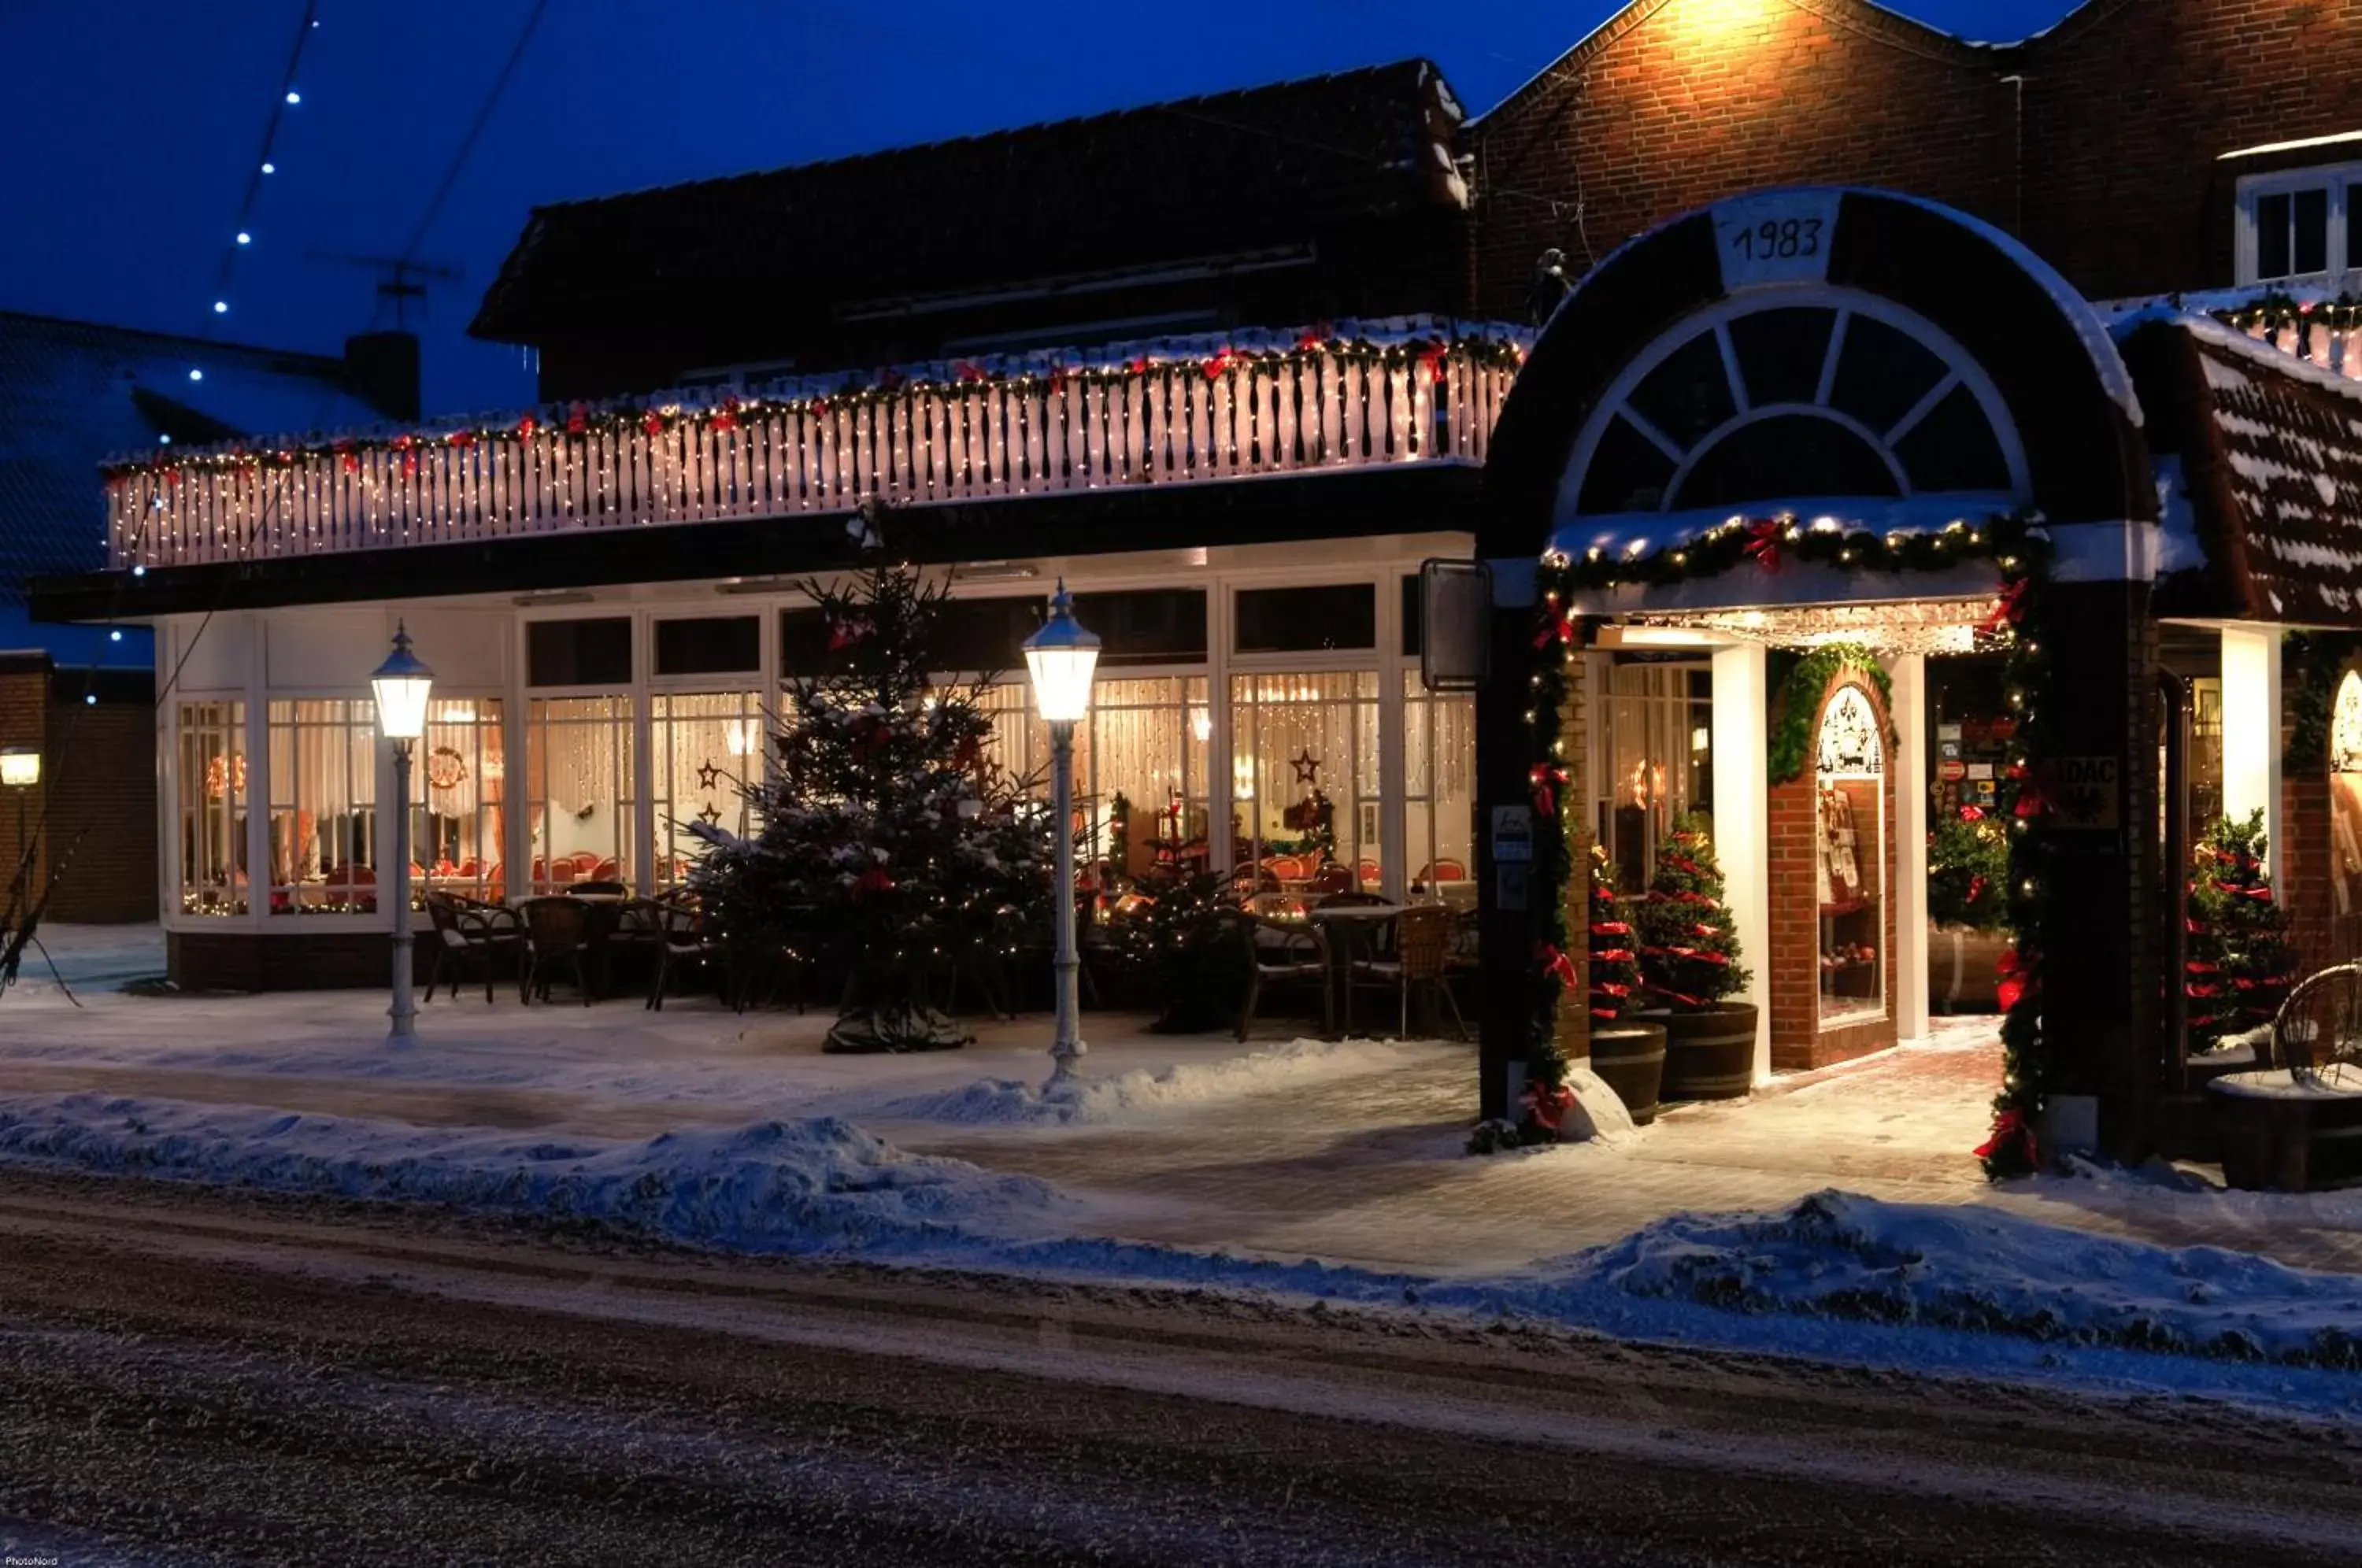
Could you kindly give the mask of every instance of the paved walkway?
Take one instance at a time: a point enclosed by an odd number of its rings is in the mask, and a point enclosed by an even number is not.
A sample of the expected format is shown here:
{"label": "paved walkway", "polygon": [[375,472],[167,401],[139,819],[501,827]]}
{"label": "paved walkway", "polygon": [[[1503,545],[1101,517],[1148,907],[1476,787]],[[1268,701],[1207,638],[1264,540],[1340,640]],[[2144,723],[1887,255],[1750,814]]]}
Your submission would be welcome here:
{"label": "paved walkway", "polygon": [[1046,1178],[1104,1201],[1099,1231],[1139,1239],[1445,1271],[1497,1269],[1617,1238],[1675,1209],[1775,1208],[1828,1186],[1901,1201],[1973,1201],[1986,1187],[1970,1151],[1982,1138],[2000,1050],[1989,1029],[1975,1027],[1940,1043],[1903,1049],[1806,1079],[1785,1081],[1749,1100],[1670,1108],[1655,1125],[1618,1141],[1480,1159],[1462,1154],[1477,1089],[1473,1048],[1440,1045],[1382,1078],[1343,1077],[1316,1087],[1252,1095],[1181,1113],[1157,1126],[988,1132],[904,1125],[889,1130],[898,1143]]}

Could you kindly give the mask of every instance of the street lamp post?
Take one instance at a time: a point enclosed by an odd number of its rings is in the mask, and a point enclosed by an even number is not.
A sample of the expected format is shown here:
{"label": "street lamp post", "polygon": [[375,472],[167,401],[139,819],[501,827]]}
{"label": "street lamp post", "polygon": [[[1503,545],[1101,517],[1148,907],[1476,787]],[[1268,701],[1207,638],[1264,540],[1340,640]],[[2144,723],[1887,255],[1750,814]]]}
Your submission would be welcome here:
{"label": "street lamp post", "polygon": [[16,746],[0,749],[0,786],[6,786],[16,798],[17,830],[16,834],[17,866],[11,880],[11,901],[20,921],[28,911],[33,861],[27,834],[27,801],[33,789],[39,784],[42,756],[38,747]]}
{"label": "street lamp post", "polygon": [[1078,1032],[1078,1008],[1072,786],[1073,732],[1076,723],[1087,716],[1100,639],[1076,622],[1070,596],[1060,579],[1047,621],[1023,645],[1037,708],[1053,737],[1053,809],[1056,869],[1054,905],[1055,938],[1055,1023],[1051,1053],[1054,1063],[1052,1083],[1072,1078],[1076,1061],[1087,1049]]}
{"label": "street lamp post", "polygon": [[411,927],[410,845],[411,773],[414,744],[423,733],[434,672],[412,652],[406,627],[399,623],[392,653],[371,676],[380,729],[393,744],[396,784],[393,842],[392,990],[390,1039],[398,1043],[415,1039],[414,1008],[412,988],[414,939]]}

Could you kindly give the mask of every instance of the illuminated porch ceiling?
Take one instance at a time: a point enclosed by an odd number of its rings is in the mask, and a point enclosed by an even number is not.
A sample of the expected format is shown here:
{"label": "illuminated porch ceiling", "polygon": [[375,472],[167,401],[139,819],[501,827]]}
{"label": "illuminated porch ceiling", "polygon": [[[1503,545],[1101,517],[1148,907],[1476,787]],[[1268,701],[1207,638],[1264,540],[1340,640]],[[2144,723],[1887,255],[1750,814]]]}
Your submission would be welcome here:
{"label": "illuminated porch ceiling", "polygon": [[[1652,613],[1631,616],[1625,624],[1631,628],[1661,629],[1671,635],[1657,646],[1675,646],[1671,639],[1684,633],[1716,641],[1755,643],[1783,648],[1808,648],[1833,643],[1858,644],[1889,655],[1957,655],[2000,650],[2010,635],[1993,614],[1998,601],[1989,594],[1972,597],[1893,601],[1868,603],[1712,610],[1688,613]],[[1647,646],[1657,638],[1631,638],[1628,646]]]}

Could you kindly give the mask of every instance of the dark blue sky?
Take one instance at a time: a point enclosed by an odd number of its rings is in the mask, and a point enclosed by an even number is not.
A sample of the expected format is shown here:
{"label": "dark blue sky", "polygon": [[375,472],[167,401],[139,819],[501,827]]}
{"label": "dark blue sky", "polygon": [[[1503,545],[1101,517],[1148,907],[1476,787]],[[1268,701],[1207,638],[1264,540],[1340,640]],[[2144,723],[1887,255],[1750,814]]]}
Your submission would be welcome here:
{"label": "dark blue sky", "polygon": [[[505,407],[530,399],[531,381],[513,349],[467,340],[465,323],[532,204],[811,160],[1420,54],[1438,60],[1472,113],[1489,107],[1614,11],[1608,0],[1290,0],[1158,6],[1131,0],[705,0],[690,5],[556,0],[420,254],[461,268],[465,281],[433,294],[424,326],[428,408]],[[302,0],[9,0],[0,6],[0,59],[11,62],[9,92],[0,95],[0,306],[172,331],[215,332],[215,282],[302,8]],[[332,351],[375,307],[370,271],[315,259],[315,252],[399,253],[531,7],[532,0],[324,0],[291,110],[218,331],[245,341]],[[2009,39],[2056,21],[2073,0],[1901,0],[1897,9],[1971,38]]]}

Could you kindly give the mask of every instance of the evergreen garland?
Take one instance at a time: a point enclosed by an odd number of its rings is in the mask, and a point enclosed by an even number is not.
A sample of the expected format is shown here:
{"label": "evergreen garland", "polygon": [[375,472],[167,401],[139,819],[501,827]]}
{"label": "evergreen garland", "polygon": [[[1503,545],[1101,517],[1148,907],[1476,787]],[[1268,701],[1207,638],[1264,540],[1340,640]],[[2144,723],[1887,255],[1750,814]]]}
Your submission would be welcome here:
{"label": "evergreen garland", "polygon": [[2064,750],[2038,698],[2050,689],[2050,664],[2043,641],[2049,634],[2047,594],[2051,552],[2047,538],[2027,537],[2004,558],[2003,612],[2013,632],[2004,669],[2004,690],[2016,723],[2009,743],[2007,777],[2016,789],[2011,809],[2005,923],[2015,934],[2014,946],[2003,956],[1996,998],[2003,1012],[2003,1086],[1993,1100],[1994,1120],[1989,1139],[1975,1151],[1990,1178],[1997,1179],[2031,1173],[2040,1160],[2037,1128],[2047,1101],[2050,1065],[2042,1016],[2041,973],[2050,839],[2038,829],[2047,801],[2034,780],[2041,768]]}
{"label": "evergreen garland", "polygon": [[2219,818],[2193,848],[2187,891],[2188,953],[2183,984],[2187,1008],[2187,1039],[2193,1053],[2210,1048],[2224,1037],[2269,1022],[2295,980],[2299,956],[2288,934],[2291,917],[2275,900],[2268,878],[2263,812],[2259,808],[2244,822]]}
{"label": "evergreen garland", "polygon": [[[1769,778],[1775,785],[1800,778],[1812,763],[1823,699],[1839,674],[1859,673],[1869,679],[1879,694],[1882,716],[1892,715],[1892,681],[1870,648],[1856,643],[1835,643],[1817,647],[1799,660],[1787,677],[1778,706],[1781,712],[1768,745]],[[1900,744],[1890,717],[1885,717],[1886,743],[1890,749]]]}

